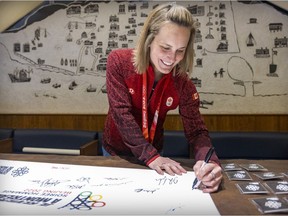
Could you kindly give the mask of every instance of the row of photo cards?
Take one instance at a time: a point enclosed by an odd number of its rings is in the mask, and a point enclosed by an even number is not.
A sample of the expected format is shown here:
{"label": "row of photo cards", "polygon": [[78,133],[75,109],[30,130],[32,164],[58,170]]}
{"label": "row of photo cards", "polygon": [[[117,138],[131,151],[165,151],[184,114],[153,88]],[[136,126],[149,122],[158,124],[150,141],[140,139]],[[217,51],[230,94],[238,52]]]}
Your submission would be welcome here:
{"label": "row of photo cards", "polygon": [[[268,169],[259,164],[244,164],[229,163],[225,164],[222,164],[222,167],[227,176],[229,180],[236,181],[244,181],[240,183],[236,183],[236,186],[239,190],[241,194],[269,194],[270,192],[275,195],[272,197],[252,198],[251,201],[257,208],[260,212],[265,214],[269,213],[282,212],[288,212],[288,197],[285,197],[282,199],[276,196],[278,194],[288,194],[288,181],[283,179],[288,177],[288,171],[281,173],[277,173],[268,171]],[[253,181],[253,180],[249,172],[256,172],[252,174],[259,178],[259,181]]]}

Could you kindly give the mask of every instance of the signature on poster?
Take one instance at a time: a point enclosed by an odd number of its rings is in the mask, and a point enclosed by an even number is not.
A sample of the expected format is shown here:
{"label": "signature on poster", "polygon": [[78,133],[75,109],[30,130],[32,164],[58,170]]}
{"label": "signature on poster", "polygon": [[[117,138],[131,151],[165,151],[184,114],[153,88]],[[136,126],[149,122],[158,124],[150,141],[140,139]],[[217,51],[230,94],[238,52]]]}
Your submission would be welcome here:
{"label": "signature on poster", "polygon": [[164,177],[157,179],[154,180],[158,181],[158,185],[163,185],[161,186],[167,185],[171,185],[176,184],[178,183],[178,179],[177,175],[176,177],[169,177],[169,178],[165,176]]}
{"label": "signature on poster", "polygon": [[149,189],[139,188],[134,190],[136,191],[134,192],[141,193],[139,192],[151,193],[152,194],[158,190],[159,190],[159,188],[153,189]]}
{"label": "signature on poster", "polygon": [[115,177],[105,177],[104,180],[108,182],[99,183],[101,184],[93,185],[94,186],[117,186],[124,185],[134,182],[130,180],[127,179],[129,178],[123,177],[119,177],[121,178]]}
{"label": "signature on poster", "polygon": [[84,182],[89,183],[91,178],[89,177],[82,177],[78,179],[77,180],[77,181],[82,182]]}
{"label": "signature on poster", "polygon": [[50,179],[42,180],[32,180],[32,182],[37,184],[41,187],[53,187],[58,185],[62,183],[68,182],[71,180],[59,180],[51,178]]}

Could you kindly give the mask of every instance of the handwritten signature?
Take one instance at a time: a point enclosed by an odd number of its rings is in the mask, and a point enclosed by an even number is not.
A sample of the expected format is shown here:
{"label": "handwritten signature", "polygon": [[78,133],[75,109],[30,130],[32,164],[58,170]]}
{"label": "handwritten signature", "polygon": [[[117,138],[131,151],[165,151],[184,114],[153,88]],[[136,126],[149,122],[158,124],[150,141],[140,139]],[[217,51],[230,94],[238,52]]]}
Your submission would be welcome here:
{"label": "handwritten signature", "polygon": [[135,189],[135,192],[139,193],[142,192],[151,193],[152,194],[158,190],[159,190],[159,188],[153,189],[148,189],[138,188],[140,189]]}
{"label": "handwritten signature", "polygon": [[53,187],[58,185],[64,182],[67,182],[71,180],[60,180],[49,178],[51,179],[41,180],[32,180],[32,182],[37,184],[41,187]]}
{"label": "handwritten signature", "polygon": [[158,180],[158,185],[165,185],[170,184],[168,185],[177,184],[178,182],[178,177],[176,177],[178,176],[169,178],[165,176],[162,178],[156,179],[157,182]]}

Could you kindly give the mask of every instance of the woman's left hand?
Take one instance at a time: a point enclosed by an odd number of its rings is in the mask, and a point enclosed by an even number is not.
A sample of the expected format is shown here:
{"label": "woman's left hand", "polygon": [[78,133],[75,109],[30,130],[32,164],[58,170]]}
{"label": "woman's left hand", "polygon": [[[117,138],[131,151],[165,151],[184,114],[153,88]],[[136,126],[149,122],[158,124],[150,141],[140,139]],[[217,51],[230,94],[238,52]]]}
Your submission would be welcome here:
{"label": "woman's left hand", "polygon": [[222,168],[217,164],[212,162],[208,163],[204,166],[201,169],[201,167],[204,162],[203,160],[198,160],[200,161],[197,161],[193,168],[196,176],[199,179],[197,180],[201,180],[201,185],[198,187],[205,193],[210,193],[215,192],[218,190],[222,180]]}
{"label": "woman's left hand", "polygon": [[187,171],[182,167],[180,163],[173,160],[167,157],[164,157],[160,156],[157,158],[148,165],[150,168],[154,170],[159,174],[163,175],[165,172],[173,176],[176,174],[178,175],[182,175],[183,173],[187,173]]}

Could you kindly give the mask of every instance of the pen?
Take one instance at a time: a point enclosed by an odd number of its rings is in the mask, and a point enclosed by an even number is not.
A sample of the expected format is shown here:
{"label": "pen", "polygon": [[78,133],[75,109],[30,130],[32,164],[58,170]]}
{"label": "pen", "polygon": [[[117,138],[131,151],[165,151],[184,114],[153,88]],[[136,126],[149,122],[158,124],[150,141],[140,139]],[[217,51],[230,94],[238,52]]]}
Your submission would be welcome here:
{"label": "pen", "polygon": [[[215,149],[213,148],[215,147],[211,147],[207,153],[205,157],[204,163],[201,165],[200,170],[208,163]],[[197,176],[194,181],[192,186],[192,190],[198,188],[201,182],[201,181],[197,179]]]}

